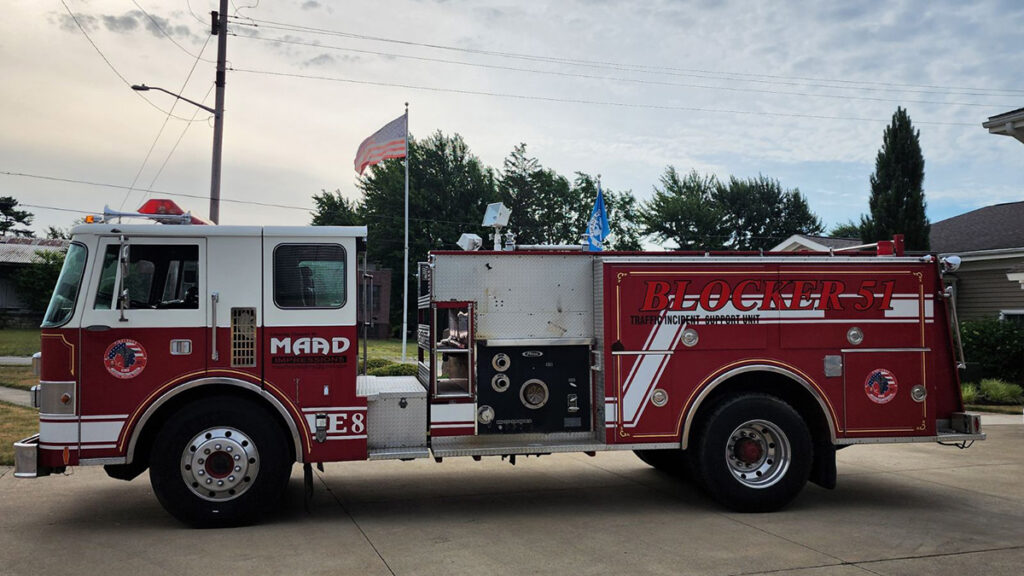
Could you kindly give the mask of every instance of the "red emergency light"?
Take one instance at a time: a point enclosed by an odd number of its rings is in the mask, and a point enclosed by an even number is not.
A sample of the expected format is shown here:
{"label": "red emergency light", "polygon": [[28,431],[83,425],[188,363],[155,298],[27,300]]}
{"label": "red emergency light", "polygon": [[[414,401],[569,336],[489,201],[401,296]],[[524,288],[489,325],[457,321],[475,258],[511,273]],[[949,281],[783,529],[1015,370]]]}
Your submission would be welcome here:
{"label": "red emergency light", "polygon": [[[151,199],[146,202],[138,209],[138,213],[145,214],[156,214],[181,215],[185,213],[174,201],[167,199]],[[199,224],[206,225],[213,224],[209,220],[190,214],[192,224]]]}

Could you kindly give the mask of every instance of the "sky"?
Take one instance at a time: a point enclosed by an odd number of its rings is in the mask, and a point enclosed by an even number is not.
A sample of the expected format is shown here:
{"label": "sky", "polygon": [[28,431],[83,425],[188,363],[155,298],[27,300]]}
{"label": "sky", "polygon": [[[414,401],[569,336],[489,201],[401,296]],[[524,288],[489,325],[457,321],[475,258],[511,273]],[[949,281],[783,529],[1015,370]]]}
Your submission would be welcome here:
{"label": "sky", "polygon": [[[576,171],[601,175],[605,187],[648,199],[667,166],[714,174],[721,178],[767,176],[802,192],[828,227],[868,212],[869,180],[885,129],[898,105],[906,108],[921,137],[929,218],[934,222],[993,203],[1024,200],[1024,143],[989,133],[980,125],[989,117],[1024,106],[1024,2],[915,1],[799,2],[564,0],[559,2],[422,0],[394,1],[236,0],[230,4],[220,218],[222,224],[308,225],[313,195],[325,190],[359,198],[353,160],[360,141],[410,107],[410,132],[420,138],[436,131],[461,134],[474,154],[496,170],[518,142],[543,165],[571,178]],[[132,92],[130,84],[156,85],[212,107],[217,39],[208,33],[213,0],[6,0],[0,37],[0,196],[14,196],[34,214],[37,233],[109,207],[132,212],[147,198],[170,198],[198,215],[209,213],[212,115],[161,92]]]}

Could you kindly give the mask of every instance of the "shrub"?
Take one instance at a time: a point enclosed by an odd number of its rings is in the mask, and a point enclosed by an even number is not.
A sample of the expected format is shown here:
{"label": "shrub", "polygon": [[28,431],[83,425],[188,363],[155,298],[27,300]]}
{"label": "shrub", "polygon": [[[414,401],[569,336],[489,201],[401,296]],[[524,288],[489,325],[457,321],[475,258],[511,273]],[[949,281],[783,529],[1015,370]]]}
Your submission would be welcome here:
{"label": "shrub", "polygon": [[961,329],[965,357],[970,368],[977,368],[981,378],[991,378],[1005,380],[1011,382],[1024,382],[1024,328],[1016,323],[994,319],[961,322]]}
{"label": "shrub", "polygon": [[978,401],[978,389],[976,385],[971,383],[964,383],[962,386],[962,396],[964,404],[976,404]]}
{"label": "shrub", "polygon": [[417,374],[417,366],[413,364],[390,363],[390,364],[368,370],[368,374],[374,376],[411,376]]}
{"label": "shrub", "polygon": [[986,402],[993,404],[1004,404],[1014,405],[1024,402],[1024,389],[1017,385],[996,379],[985,379],[980,382],[979,388],[979,392]]}
{"label": "shrub", "polygon": [[367,358],[367,370],[371,370],[379,368],[387,367],[395,363],[391,361],[383,358]]}

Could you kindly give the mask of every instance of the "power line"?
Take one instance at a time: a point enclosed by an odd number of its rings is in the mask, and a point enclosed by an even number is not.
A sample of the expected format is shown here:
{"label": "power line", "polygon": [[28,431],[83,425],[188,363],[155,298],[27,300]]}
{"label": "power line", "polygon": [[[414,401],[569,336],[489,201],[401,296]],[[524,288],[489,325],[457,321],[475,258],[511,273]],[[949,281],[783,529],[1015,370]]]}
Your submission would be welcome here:
{"label": "power line", "polygon": [[[160,136],[164,135],[164,130],[167,126],[167,122],[171,119],[171,113],[174,112],[174,108],[178,105],[178,98],[175,98],[171,105],[171,109],[167,113],[167,117],[164,118],[164,123],[160,125],[160,130],[157,131],[157,136],[153,139],[153,143],[151,143],[150,148],[145,154],[145,158],[142,159],[142,165],[138,167],[138,172],[135,172],[135,176],[132,180],[127,192],[118,209],[119,210],[123,208],[128,199],[135,187],[135,183],[142,174],[142,170],[144,170],[147,163],[150,162],[150,158],[153,154],[153,150],[157,148],[157,144],[160,140]],[[188,69],[188,74],[178,90],[179,94],[184,92],[189,80],[191,80],[191,76],[195,72],[204,51],[206,51],[206,47],[210,44],[210,36],[207,36],[202,49],[194,56],[196,59],[190,69]],[[200,109],[197,108],[191,119],[195,120]],[[190,122],[185,125],[186,130],[191,123]],[[166,159],[163,164],[167,164]],[[164,170],[162,166],[160,170]],[[175,149],[178,147],[175,144]]]}
{"label": "power line", "polygon": [[[85,185],[115,189],[128,190],[128,186],[52,176],[16,172],[6,171],[0,171],[2,175],[22,177],[43,180]],[[267,207],[309,211],[313,211],[313,207],[306,207],[262,202],[247,200],[238,200],[222,198],[223,202],[252,205]],[[143,190],[151,194],[191,198],[203,200],[209,200],[209,196],[165,191],[150,189]]]}
{"label": "power line", "polygon": [[286,44],[296,45],[378,56],[448,64],[471,67],[538,74],[562,77],[652,85],[754,93],[848,100],[855,100],[910,104],[930,104],[950,106],[995,107],[1012,107],[1015,105],[1007,104],[932,101],[928,100],[909,100],[833,94],[817,94],[811,93],[711,85],[662,81],[544,70],[444,59],[367,50],[277,38],[269,38],[258,36],[241,36],[249,39]]}
{"label": "power line", "polygon": [[[250,18],[255,24],[242,24],[271,29],[319,34],[354,39],[389,43],[504,58],[580,66],[607,68],[623,71],[687,75],[694,74],[712,74],[715,79],[774,83],[778,80],[798,80],[808,82],[827,82],[844,85],[850,88],[860,89],[864,86],[879,86],[913,92],[917,89],[941,90],[947,93],[977,96],[1000,96],[1024,94],[1024,89],[998,89],[988,88],[850,80],[846,79],[775,75],[771,74],[734,72],[661,66],[570,58],[511,52],[477,49],[383,37]],[[839,88],[842,86],[818,86]],[[954,92],[950,91],[971,91],[967,92]]]}
{"label": "power line", "polygon": [[[607,106],[623,108],[712,113],[826,120],[852,121],[878,123],[888,123],[890,119],[879,119],[860,117],[849,117],[793,113],[707,108],[673,105],[643,104],[609,101],[550,97],[537,95],[515,94],[452,88],[364,80],[240,68],[229,68],[236,72],[283,77],[297,78],[386,87],[393,87],[432,92],[493,97],[520,100]],[[915,120],[915,124],[949,126],[965,126],[974,127],[976,123],[957,122],[921,121]]]}
{"label": "power line", "polygon": [[[180,143],[188,130],[193,125],[190,123],[186,123],[183,128],[177,139],[158,170],[149,184],[149,188],[153,187]],[[204,104],[215,86],[214,84],[211,84],[205,96],[200,102]],[[196,108],[193,114],[193,119],[203,110]],[[149,193],[147,192],[143,197],[143,202],[148,197]]]}
{"label": "power line", "polygon": [[[127,186],[89,181],[77,179],[0,170],[0,175],[12,176],[59,182],[117,189],[126,189]],[[312,213],[316,212],[316,208],[245,200],[238,200],[222,198],[223,202],[284,209],[299,210]],[[477,226],[478,224],[474,222],[454,221],[429,218],[410,217],[410,221],[447,224],[454,224],[468,226]],[[177,196],[205,200],[209,200],[207,196],[147,189],[148,194],[164,196]],[[399,222],[403,220],[402,216],[373,215],[366,218],[381,221],[394,221]],[[92,214],[96,211],[86,211],[67,209],[45,206],[20,204],[19,205],[58,210],[62,210]]]}
{"label": "power line", "polygon": [[[198,60],[202,53],[202,49],[199,54],[194,54],[180,44],[164,29],[162,25],[141,6],[136,0],[132,0],[133,3],[151,22],[165,37],[181,50],[190,56]],[[211,60],[202,60],[209,63],[215,62]],[[204,42],[204,50],[206,44]]]}
{"label": "power line", "polygon": [[[132,85],[113,65],[110,61],[98,47],[86,31],[84,27],[68,6],[65,0],[60,1],[78,28],[82,33],[93,48],[110,69],[125,85],[130,87]],[[165,114],[170,114],[170,112],[162,109],[137,91],[132,92],[152,107]],[[177,119],[189,121],[182,117],[172,116]]]}

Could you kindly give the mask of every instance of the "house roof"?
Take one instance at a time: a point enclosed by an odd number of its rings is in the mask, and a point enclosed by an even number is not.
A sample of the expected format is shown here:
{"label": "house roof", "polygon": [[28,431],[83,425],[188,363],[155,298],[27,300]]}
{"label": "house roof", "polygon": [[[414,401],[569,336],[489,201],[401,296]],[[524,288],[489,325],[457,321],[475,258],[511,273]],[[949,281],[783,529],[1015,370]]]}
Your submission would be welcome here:
{"label": "house roof", "polygon": [[830,237],[795,234],[773,247],[770,251],[801,251],[805,250],[814,251],[827,251],[834,249],[846,248],[856,246],[863,244],[862,240],[851,238],[838,238]]}
{"label": "house roof", "polygon": [[999,121],[1005,121],[1011,117],[1018,116],[1024,116],[1024,107],[1014,110],[989,117],[988,122]]}
{"label": "house roof", "polygon": [[13,236],[0,236],[0,263],[15,264],[27,264],[33,262],[36,252],[43,250],[61,251],[66,249],[69,244],[69,240],[57,239],[49,239],[29,238]]}
{"label": "house roof", "polygon": [[931,224],[930,236],[931,250],[941,253],[1019,248],[1024,249],[1024,206],[1024,201],[988,206]]}

